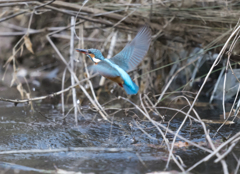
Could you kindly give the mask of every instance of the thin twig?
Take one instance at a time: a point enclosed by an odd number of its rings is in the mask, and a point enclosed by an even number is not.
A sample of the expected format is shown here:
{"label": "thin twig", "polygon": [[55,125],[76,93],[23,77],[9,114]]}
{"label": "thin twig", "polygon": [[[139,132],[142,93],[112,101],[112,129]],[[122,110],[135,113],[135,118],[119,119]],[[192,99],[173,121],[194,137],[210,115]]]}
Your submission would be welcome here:
{"label": "thin twig", "polygon": [[90,79],[98,75],[96,74],[92,76],[87,79],[87,78],[80,81],[74,85],[64,89],[64,90],[59,91],[48,95],[37,97],[26,99],[21,100],[17,99],[8,99],[0,97],[0,101],[15,103],[16,104],[21,103],[25,103],[31,101],[35,101],[42,100],[47,98],[56,96],[68,91],[77,86],[81,83],[85,82]]}
{"label": "thin twig", "polygon": [[50,35],[45,36],[47,37],[47,39],[54,49],[60,58],[65,64],[70,73],[73,74],[75,80],[78,84],[78,85],[82,91],[83,91],[86,96],[94,106],[99,112],[102,117],[106,120],[108,120],[106,116],[98,106],[87,92],[83,86],[81,85],[80,84],[78,79],[75,74],[69,66],[64,58],[58,49],[52,41],[49,36]]}
{"label": "thin twig", "polygon": [[[70,62],[71,68],[73,71],[73,73],[75,69],[74,66],[74,60],[75,62],[74,53],[75,52],[74,45],[74,38],[75,28],[73,27],[71,27],[71,32],[70,49]],[[74,88],[72,88],[72,95],[74,110],[75,122],[77,126],[78,122],[78,116],[77,118],[78,111],[77,106],[76,89]],[[73,85],[75,84],[74,75],[75,74],[71,73],[71,84]],[[75,19],[72,15],[71,20],[71,26],[75,26]]]}

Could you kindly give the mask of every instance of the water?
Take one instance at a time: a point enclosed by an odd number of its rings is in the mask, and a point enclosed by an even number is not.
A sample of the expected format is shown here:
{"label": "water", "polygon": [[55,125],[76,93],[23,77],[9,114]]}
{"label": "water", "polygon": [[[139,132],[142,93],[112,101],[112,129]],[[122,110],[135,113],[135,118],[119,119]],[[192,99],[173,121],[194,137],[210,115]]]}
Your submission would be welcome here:
{"label": "water", "polygon": [[[162,136],[156,129],[147,119],[143,120],[133,119],[134,115],[131,111],[127,117],[124,112],[120,112],[113,118],[114,124],[105,121],[97,114],[93,111],[89,110],[87,105],[82,111],[84,118],[79,115],[79,119],[78,126],[75,126],[74,117],[71,113],[63,122],[60,106],[44,103],[34,103],[35,112],[30,111],[30,107],[25,104],[20,104],[16,107],[11,103],[0,102],[0,107],[1,111],[0,116],[0,132],[1,136],[0,147],[0,151],[35,149],[55,149],[71,147],[94,147],[117,148],[131,148],[134,150],[123,152],[89,151],[69,152],[47,153],[11,154],[1,156],[0,169],[9,173],[47,173],[59,169],[87,173],[143,173],[164,170],[168,156],[168,152],[165,146],[161,146],[162,141]],[[187,168],[205,157],[208,153],[190,145],[189,147],[175,148],[174,153],[180,156]],[[203,130],[200,124],[195,122],[190,127],[188,119],[179,134],[203,146],[208,147]],[[196,173],[222,173],[222,167],[220,163],[216,164],[211,160],[200,165],[191,172]],[[222,143],[222,137],[227,137],[230,133],[234,134],[240,131],[240,127],[235,124],[230,126],[224,126],[213,140],[218,144]],[[198,109],[200,115],[204,115],[209,119],[210,115],[214,118],[218,117],[218,113],[214,115],[214,110],[206,107]],[[184,118],[178,114],[171,122],[169,129],[176,131]],[[237,164],[231,154],[227,159],[229,171],[234,171]],[[141,127],[151,136],[156,139],[151,139],[136,126],[134,120],[138,121],[142,124]],[[211,125],[207,127],[212,138],[219,125]],[[180,171],[174,162],[170,162],[169,170],[175,170]],[[167,111],[165,116],[168,121],[174,113]],[[239,145],[234,149],[234,153],[239,157]],[[168,133],[167,136],[171,141],[174,136]],[[168,124],[164,123],[165,127]],[[177,141],[182,141],[178,138]]]}

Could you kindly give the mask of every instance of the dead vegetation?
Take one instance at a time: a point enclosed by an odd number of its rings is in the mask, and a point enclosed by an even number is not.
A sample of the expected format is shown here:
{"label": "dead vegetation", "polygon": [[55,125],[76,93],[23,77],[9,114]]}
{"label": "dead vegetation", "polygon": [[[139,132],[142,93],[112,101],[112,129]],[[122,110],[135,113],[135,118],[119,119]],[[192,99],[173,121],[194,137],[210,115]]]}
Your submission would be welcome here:
{"label": "dead vegetation", "polygon": [[[58,99],[58,103],[61,103],[63,115],[68,116],[69,112],[74,112],[76,125],[81,114],[81,106],[87,100],[95,111],[101,115],[103,119],[110,122],[111,116],[121,111],[127,113],[136,110],[148,120],[156,130],[160,132],[162,140],[161,144],[169,153],[166,165],[167,170],[172,159],[182,172],[190,172],[196,167],[212,158],[221,163],[225,174],[230,173],[225,157],[233,153],[232,151],[239,141],[239,133],[226,137],[226,141],[216,147],[205,124],[212,124],[212,120],[202,119],[195,109],[200,95],[208,96],[211,103],[214,99],[221,100],[222,104],[224,121],[217,121],[213,123],[221,124],[217,132],[226,124],[232,124],[235,118],[230,120],[231,115],[237,116],[240,103],[238,95],[240,87],[238,71],[239,49],[239,27],[240,5],[238,1],[191,0],[179,1],[123,1],[86,1],[82,2],[74,1],[39,1],[9,0],[0,2],[0,35],[1,39],[0,48],[1,71],[2,85],[15,88],[19,91],[19,96],[9,99],[1,97],[0,101],[12,102],[16,105],[20,103],[29,102],[34,111],[34,101],[54,98],[61,95]],[[91,64],[90,60],[75,52],[75,48],[96,48],[101,50],[105,56],[109,58],[119,52],[134,36],[139,27],[147,23],[152,28],[152,42],[148,54],[137,70],[133,71],[131,75],[140,88],[139,94],[132,97],[127,96],[122,90],[108,80],[102,79],[88,72],[87,66]],[[191,166],[185,167],[181,157],[175,154],[175,146],[179,147],[186,146],[193,146],[207,152],[204,158]],[[187,120],[191,120],[189,124],[201,124],[208,147],[183,137],[179,133]],[[166,116],[163,114],[168,110],[185,115],[181,125],[174,131],[163,125]],[[39,93],[33,92],[32,88],[40,89],[44,80],[54,83],[59,87]],[[164,106],[165,101],[180,101],[185,104],[186,111],[178,108]],[[141,120],[135,120],[134,125],[151,139],[157,139],[142,128]],[[118,108],[106,108],[105,104],[121,100],[126,104]],[[230,112],[226,115],[225,102],[235,96]],[[66,112],[64,105],[72,103],[72,107]],[[240,162],[236,156],[237,167],[233,172],[238,172]],[[155,121],[151,115],[157,115],[160,121]],[[173,134],[173,139],[168,139],[167,134]],[[168,121],[169,125],[175,115]],[[110,114],[107,110],[115,110]],[[230,77],[235,80],[227,81]],[[37,79],[38,85],[34,84]],[[177,138],[182,141],[176,142]]]}

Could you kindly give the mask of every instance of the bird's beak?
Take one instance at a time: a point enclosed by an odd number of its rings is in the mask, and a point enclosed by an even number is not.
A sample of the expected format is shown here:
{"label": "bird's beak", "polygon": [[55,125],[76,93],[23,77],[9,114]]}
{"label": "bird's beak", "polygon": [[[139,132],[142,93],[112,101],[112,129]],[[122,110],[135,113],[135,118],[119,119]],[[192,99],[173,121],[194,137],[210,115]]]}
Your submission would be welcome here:
{"label": "bird's beak", "polygon": [[83,53],[88,55],[89,53],[87,49],[76,49],[76,51]]}

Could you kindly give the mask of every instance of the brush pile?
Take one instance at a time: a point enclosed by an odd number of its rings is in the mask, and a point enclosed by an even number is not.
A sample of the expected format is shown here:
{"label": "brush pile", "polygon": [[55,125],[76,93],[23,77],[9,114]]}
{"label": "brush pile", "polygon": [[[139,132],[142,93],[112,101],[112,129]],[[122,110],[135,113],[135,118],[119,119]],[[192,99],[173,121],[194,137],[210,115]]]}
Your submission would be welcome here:
{"label": "brush pile", "polygon": [[[240,101],[238,95],[240,88],[239,81],[240,75],[238,62],[240,58],[239,46],[240,27],[239,23],[240,1],[212,0],[189,0],[179,1],[171,0],[167,1],[155,0],[149,1],[145,0],[97,1],[51,0],[47,1],[3,0],[0,4],[0,68],[1,85],[8,88],[13,87],[18,93],[11,98],[2,96],[1,101],[11,102],[15,104],[29,102],[34,111],[34,101],[45,99],[56,104],[61,104],[63,113],[67,114],[65,105],[70,103],[73,107],[76,125],[79,119],[80,105],[89,105],[105,120],[109,120],[110,116],[120,111],[129,112],[128,106],[132,106],[160,132],[162,141],[169,153],[166,167],[168,167],[171,158],[180,170],[189,172],[204,161],[208,161],[213,156],[217,157],[215,161],[222,163],[224,173],[228,173],[227,163],[224,159],[236,145],[240,136],[238,132],[218,147],[220,148],[215,148],[205,124],[210,124],[202,120],[194,108],[202,95],[211,103],[215,100],[222,101],[223,115],[224,120],[217,132],[226,124],[234,122],[228,120],[233,114],[237,116]],[[75,50],[77,48],[95,48],[100,50],[106,58],[110,58],[122,50],[125,45],[134,38],[139,28],[147,24],[152,30],[152,42],[147,55],[139,67],[129,74],[140,88],[139,95],[128,97],[124,91],[110,81],[95,75],[88,71],[87,67],[93,63]],[[185,170],[184,165],[174,152],[174,144],[177,138],[191,145],[208,153],[202,161]],[[187,119],[194,121],[202,126],[209,148],[203,147],[192,140],[186,139],[179,134]],[[171,123],[171,119],[166,119],[163,110],[175,110],[185,116],[181,125],[174,132],[158,121],[153,120],[152,115],[163,122],[167,120]],[[179,110],[173,107],[163,107],[166,101],[180,101],[188,107],[186,111]],[[103,105],[121,100],[121,108],[111,113]],[[226,101],[234,101],[228,114],[226,112]],[[174,135],[169,143],[168,134]],[[147,134],[142,128],[138,125],[140,130]],[[224,154],[219,152],[225,148]]]}

